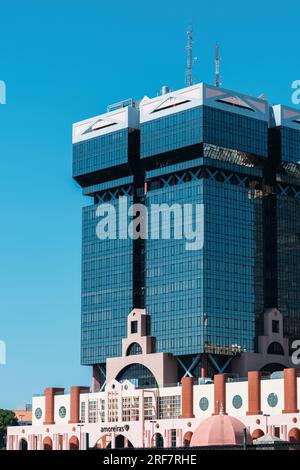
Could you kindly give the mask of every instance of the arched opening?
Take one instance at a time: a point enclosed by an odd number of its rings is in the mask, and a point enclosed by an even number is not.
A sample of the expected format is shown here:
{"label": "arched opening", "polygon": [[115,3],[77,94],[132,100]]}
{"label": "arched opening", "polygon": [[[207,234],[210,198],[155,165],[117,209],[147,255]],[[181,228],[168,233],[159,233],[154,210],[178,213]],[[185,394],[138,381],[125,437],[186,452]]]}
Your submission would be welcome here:
{"label": "arched opening", "polygon": [[280,355],[284,355],[284,350],[281,344],[277,342],[273,342],[268,346],[267,353],[269,354]]}
{"label": "arched opening", "polygon": [[259,438],[263,436],[264,436],[264,432],[260,429],[255,429],[252,434],[252,439],[254,440]]}
{"label": "arched opening", "polygon": [[111,448],[111,436],[110,434],[106,434],[97,440],[97,441],[94,447],[96,449],[100,449]]}
{"label": "arched opening", "polygon": [[288,436],[288,438],[290,442],[300,442],[300,430],[297,428],[293,428],[289,431]]}
{"label": "arched opening", "polygon": [[260,369],[260,371],[265,372],[269,372],[271,373],[281,371],[285,368],[285,366],[279,363],[270,363],[268,364],[267,364]]}
{"label": "arched opening", "polygon": [[128,380],[134,384],[136,388],[158,388],[158,386],[155,378],[151,371],[148,368],[141,364],[134,363],[126,367],[120,371],[116,378],[117,381],[121,383]]}
{"label": "arched opening", "polygon": [[[100,438],[99,438],[94,447],[96,449],[111,449],[112,447],[112,438],[111,434],[105,434],[105,435]],[[121,434],[120,434],[116,436],[115,441],[115,448],[132,448],[134,447],[130,440],[123,435]]]}
{"label": "arched opening", "polygon": [[24,438],[22,438],[19,443],[19,450],[28,450],[28,444],[26,439]]}
{"label": "arched opening", "polygon": [[190,442],[193,435],[194,434],[190,431],[186,432],[183,438],[183,446],[186,447],[190,447]]}
{"label": "arched opening", "polygon": [[117,435],[115,441],[115,448],[133,448],[133,446],[131,442],[123,435]]}
{"label": "arched opening", "polygon": [[69,441],[70,450],[79,450],[79,441],[77,437],[76,436],[72,436]]}
{"label": "arched opening", "polygon": [[126,356],[137,355],[141,355],[142,353],[142,349],[139,343],[135,342],[133,343],[131,343],[128,348],[126,354]]}
{"label": "arched opening", "polygon": [[163,448],[164,446],[164,441],[163,436],[159,433],[155,433],[152,438],[152,447],[159,448]]}
{"label": "arched opening", "polygon": [[43,449],[46,450],[52,450],[52,439],[48,436],[44,438],[43,443]]}

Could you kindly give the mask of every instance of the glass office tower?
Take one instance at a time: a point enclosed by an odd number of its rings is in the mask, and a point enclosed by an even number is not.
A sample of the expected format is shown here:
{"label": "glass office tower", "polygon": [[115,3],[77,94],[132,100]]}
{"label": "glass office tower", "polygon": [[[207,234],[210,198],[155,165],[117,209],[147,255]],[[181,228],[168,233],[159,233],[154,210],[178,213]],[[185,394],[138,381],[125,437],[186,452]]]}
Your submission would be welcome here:
{"label": "glass office tower", "polygon": [[148,205],[165,203],[170,204],[203,203],[204,247],[197,251],[186,251],[185,240],[146,240],[146,308],[151,317],[152,333],[157,339],[157,347],[159,351],[171,352],[182,359],[186,366],[198,355],[205,353],[224,355],[234,354],[237,349],[253,351],[255,343],[255,312],[258,316],[263,312],[262,213],[262,170],[268,155],[268,121],[269,111],[267,102],[230,91],[201,84],[153,99],[143,99],[140,106],[141,159],[145,167],[147,186],[146,200]]}
{"label": "glass office tower", "polygon": [[83,208],[82,233],[82,303],[81,326],[81,363],[85,365],[103,364],[109,356],[121,355],[121,338],[125,336],[127,315],[136,303],[137,292],[141,290],[140,281],[136,281],[136,275],[133,262],[136,255],[136,247],[131,239],[113,239],[101,240],[95,235],[98,221],[97,208],[102,204],[108,203],[117,208],[120,197],[126,197],[129,204],[134,200],[134,188],[139,176],[136,170],[139,156],[138,133],[138,110],[131,105],[78,123],[73,125],[73,176],[83,189],[83,194],[93,198],[93,204]]}
{"label": "glass office tower", "polygon": [[[300,275],[299,207],[300,175],[299,139],[300,113],[278,106],[272,111],[265,100],[204,84],[200,84],[151,98],[145,97],[138,103],[122,102],[112,111],[73,125],[73,176],[83,189],[83,194],[92,197],[92,203],[83,209],[82,286],[82,321],[81,364],[97,366],[102,372],[106,358],[120,355],[121,340],[126,334],[127,316],[133,307],[146,308],[151,317],[151,335],[156,337],[156,351],[171,353],[178,358],[178,377],[188,370],[197,375],[207,354],[223,362],[240,351],[256,352],[256,335],[263,334],[262,322],[264,307],[279,307],[285,318],[285,332],[291,338],[299,335]],[[97,207],[108,202],[117,207],[121,197],[126,197],[129,205],[136,202],[145,204],[149,212],[162,203],[170,209],[159,217],[168,216],[171,223],[171,239],[150,236],[145,240],[127,238],[102,241],[96,237]],[[174,205],[201,204],[200,224],[204,242],[198,250],[187,250],[187,239],[174,237],[175,226]]]}
{"label": "glass office tower", "polygon": [[276,232],[275,281],[272,285],[275,290],[273,294],[274,300],[284,317],[284,334],[291,340],[300,338],[300,111],[279,105],[273,108],[273,118],[271,132],[273,156],[276,162],[275,172],[276,198],[275,212]]}

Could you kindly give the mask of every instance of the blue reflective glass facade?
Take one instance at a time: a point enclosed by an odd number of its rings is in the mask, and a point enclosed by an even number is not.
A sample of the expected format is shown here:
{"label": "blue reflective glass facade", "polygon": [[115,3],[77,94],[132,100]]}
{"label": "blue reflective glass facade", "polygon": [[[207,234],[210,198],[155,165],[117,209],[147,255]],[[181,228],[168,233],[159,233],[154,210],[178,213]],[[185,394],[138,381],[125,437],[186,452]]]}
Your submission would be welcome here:
{"label": "blue reflective glass facade", "polygon": [[250,153],[264,157],[268,156],[268,123],[263,121],[240,114],[206,106],[200,106],[184,111],[176,113],[143,123],[141,126],[141,158],[145,158],[204,142],[231,149],[236,149],[240,151]]}
{"label": "blue reflective glass facade", "polygon": [[202,107],[197,107],[195,108],[180,112],[163,117],[141,124],[141,158],[144,158],[184,147],[200,143],[203,137],[202,130],[202,123],[203,111]]}
{"label": "blue reflective glass facade", "polygon": [[[147,240],[146,247],[146,305],[147,311],[151,316],[152,334],[157,338],[157,350],[178,354],[187,354],[197,352],[203,348],[203,329],[202,324],[204,303],[203,292],[203,251],[186,251],[186,240],[161,240]],[[147,206],[164,203],[171,204],[175,202],[184,204],[194,202],[203,203],[203,181],[197,181],[192,183],[179,185],[147,192]],[[174,220],[172,216],[172,230],[174,227]]]}
{"label": "blue reflective glass facade", "polygon": [[262,307],[262,299],[257,290],[257,284],[261,284],[263,279],[262,265],[259,266],[258,254],[262,237],[262,229],[258,222],[261,218],[261,198],[254,198],[254,191],[230,184],[204,180],[205,233],[204,252],[204,280],[203,291],[204,311],[207,316],[207,325],[204,330],[206,351],[221,352],[222,348],[237,344],[244,350],[254,351],[255,325],[255,311]]}
{"label": "blue reflective glass facade", "polygon": [[298,197],[283,195],[277,195],[277,281],[278,307],[284,318],[284,334],[291,339],[299,339],[300,331],[300,183],[298,187]]}
{"label": "blue reflective glass facade", "polygon": [[226,111],[210,107],[204,106],[203,115],[203,136],[204,142],[213,144],[231,149],[236,149],[242,152],[250,153],[264,157],[268,157],[268,122],[260,120],[239,114]]}
{"label": "blue reflective glass facade", "polygon": [[125,129],[113,132],[76,143],[73,146],[73,175],[74,177],[87,174],[126,163],[128,162],[128,129]]}
{"label": "blue reflective glass facade", "polygon": [[283,162],[287,162],[291,163],[300,164],[300,130],[283,126],[280,128],[281,136],[281,158]]}
{"label": "blue reflective glass facade", "polygon": [[270,249],[264,253],[266,260],[266,272],[267,280],[265,290],[267,308],[271,304],[277,306],[283,316],[283,325],[284,335],[288,337],[291,345],[293,340],[300,338],[300,221],[300,131],[295,128],[298,124],[292,121],[290,114],[282,110],[281,118],[275,127],[270,129],[270,141],[271,145],[270,160],[274,163],[273,183],[274,193],[271,197],[271,204],[266,215],[269,228],[267,239]]}
{"label": "blue reflective glass facade", "polygon": [[[97,204],[83,208],[82,273],[82,306],[81,329],[81,363],[87,365],[105,362],[106,358],[121,355],[121,343],[120,339],[126,335],[127,316],[133,307],[132,302],[132,271],[133,245],[131,239],[125,240],[99,240],[96,235],[96,226],[100,219],[96,217]],[[116,200],[108,202],[116,206],[118,202]],[[130,205],[132,199],[129,195],[128,201]]]}
{"label": "blue reflective glass facade", "polygon": [[262,285],[263,279],[262,264],[258,267],[259,250],[262,242],[261,209],[261,200],[249,189],[204,178],[200,180],[149,191],[147,195],[147,205],[166,203],[204,203],[204,248],[198,251],[186,251],[185,240],[147,240],[146,289],[146,306],[152,322],[152,333],[157,339],[158,350],[172,353],[176,355],[194,354],[206,351],[220,353],[221,349],[236,344],[249,351],[253,351],[255,332],[255,310],[262,307],[262,294],[257,285]]}
{"label": "blue reflective glass facade", "polygon": [[[121,355],[121,339],[126,336],[127,316],[133,307],[146,308],[151,317],[151,335],[157,338],[157,351],[172,353],[184,360],[189,356],[205,353],[228,355],[233,344],[247,351],[255,351],[255,337],[260,332],[262,313],[265,307],[277,307],[283,312],[285,333],[291,338],[300,334],[299,257],[300,183],[297,184],[296,166],[300,160],[300,131],[282,126],[273,133],[276,157],[266,172],[267,163],[274,157],[271,151],[267,161],[270,138],[267,119],[247,109],[235,109],[230,105],[216,102],[213,106],[203,105],[168,114],[142,122],[130,145],[130,130],[117,131],[74,144],[73,161],[73,175],[84,188],[84,194],[94,197],[94,204],[83,209],[82,296],[82,364],[103,364],[106,358]],[[144,242],[128,240],[98,240],[96,236],[96,200],[118,204],[118,196],[129,195],[128,203],[145,201],[149,210],[153,204],[204,204],[202,223],[204,234],[204,248],[194,251],[186,250],[186,239],[149,239]],[[133,379],[139,374],[147,376],[137,366],[125,372]],[[266,290],[273,289],[269,297],[270,303],[266,302]],[[93,177],[83,178],[93,172]],[[280,173],[280,185],[276,178]]]}

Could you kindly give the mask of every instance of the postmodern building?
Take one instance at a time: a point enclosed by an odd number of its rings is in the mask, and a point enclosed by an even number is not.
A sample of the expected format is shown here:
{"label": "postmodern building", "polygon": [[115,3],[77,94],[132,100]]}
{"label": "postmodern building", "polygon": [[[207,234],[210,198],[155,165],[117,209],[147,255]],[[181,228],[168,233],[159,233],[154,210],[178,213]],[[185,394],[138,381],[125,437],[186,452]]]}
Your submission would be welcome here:
{"label": "postmodern building", "polygon": [[[300,379],[295,368],[287,367],[283,372],[267,373],[255,370],[249,371],[245,377],[239,377],[235,374],[216,374],[213,380],[185,376],[177,383],[177,359],[171,354],[154,352],[153,347],[153,337],[147,336],[146,327],[148,316],[145,310],[134,309],[127,318],[128,335],[122,341],[122,356],[107,359],[107,384],[96,393],[85,386],[73,386],[68,394],[61,388],[47,388],[43,395],[33,397],[33,420],[31,426],[8,427],[7,450],[71,450],[93,448],[140,447],[172,447],[243,444],[244,428],[246,432],[246,443],[251,445],[256,439],[269,434],[284,441],[300,442]],[[261,339],[264,344],[274,340],[272,332]],[[276,338],[284,348],[284,338]],[[268,312],[267,317],[271,316],[277,312]],[[136,327],[132,333],[133,322]],[[135,380],[131,374],[134,369]]]}
{"label": "postmodern building", "polygon": [[185,240],[149,240],[146,244],[145,289],[145,300],[147,311],[151,316],[153,333],[157,340],[158,349],[171,352],[178,357],[181,375],[187,367],[197,376],[206,366],[204,353],[221,356],[234,354],[236,348],[250,352],[254,351],[255,315],[263,312],[262,286],[263,282],[263,267],[261,262],[262,240],[262,205],[257,193],[262,186],[262,170],[268,155],[268,103],[241,94],[201,84],[151,99],[144,98],[140,104],[140,122],[141,160],[144,164],[147,189],[146,200],[149,205],[156,203],[203,203],[204,246],[202,250],[190,251],[185,250]]}
{"label": "postmodern building", "polygon": [[[75,385],[68,394],[61,388],[47,388],[42,396],[33,398],[33,425],[8,428],[7,449],[74,449],[118,447],[169,447],[241,444],[243,436],[248,444],[263,436],[290,441],[300,441],[300,392],[296,356],[292,361],[293,340],[300,338],[300,112],[284,106],[271,106],[266,100],[204,84],[199,84],[173,92],[164,87],[161,95],[136,102],[129,100],[109,107],[108,112],[73,125],[73,176],[92,203],[83,208],[81,351],[81,364],[93,367],[92,387]],[[183,227],[175,211],[188,204],[192,207],[199,206],[197,233],[202,232],[198,249],[186,248],[193,238],[179,236]],[[147,237],[129,237],[120,210],[138,203],[144,220],[149,212]],[[104,209],[115,214],[115,237],[99,237],[99,221]],[[195,234],[194,222],[188,219],[185,235]],[[154,224],[152,214],[162,219],[162,226]],[[167,225],[170,229],[171,237],[162,235]]]}
{"label": "postmodern building", "polygon": [[[126,335],[127,312],[134,308],[146,308],[151,320],[151,335],[156,337],[156,351],[174,354],[177,360],[178,381],[188,370],[195,376],[207,376],[222,371],[231,371],[233,357],[241,352],[258,353],[258,337],[264,335],[264,309],[277,307],[283,313],[285,334],[290,342],[300,334],[299,313],[300,248],[299,229],[299,139],[300,131],[299,112],[282,106],[271,107],[266,100],[205,84],[199,84],[177,91],[170,91],[164,87],[163,94],[154,98],[144,97],[140,102],[126,101],[109,108],[107,113],[73,124],[73,176],[82,188],[83,194],[92,198],[92,203],[83,209],[82,280],[82,319],[81,364],[92,366],[95,378],[103,385],[106,376],[105,365],[107,357],[119,357],[121,340]],[[129,205],[134,202],[144,204],[149,210],[156,205],[202,204],[201,224],[204,243],[200,250],[187,250],[185,238],[164,239],[161,234],[144,240],[118,236],[114,239],[100,240],[96,237],[97,209],[106,202],[116,207],[125,196]],[[173,221],[173,212],[166,211],[159,216],[169,218],[174,235],[177,228]],[[265,367],[276,370],[280,361],[271,364],[266,358]]]}
{"label": "postmodern building", "polygon": [[279,105],[274,107],[271,119],[271,140],[270,159],[276,167],[273,174],[275,191],[276,196],[270,196],[272,203],[272,209],[270,213],[272,223],[270,225],[274,231],[270,238],[274,237],[274,256],[270,266],[268,280],[270,284],[267,287],[269,305],[276,305],[283,315],[284,319],[284,332],[291,340],[299,339],[300,319],[300,271],[299,267],[300,253],[300,122],[300,111]]}

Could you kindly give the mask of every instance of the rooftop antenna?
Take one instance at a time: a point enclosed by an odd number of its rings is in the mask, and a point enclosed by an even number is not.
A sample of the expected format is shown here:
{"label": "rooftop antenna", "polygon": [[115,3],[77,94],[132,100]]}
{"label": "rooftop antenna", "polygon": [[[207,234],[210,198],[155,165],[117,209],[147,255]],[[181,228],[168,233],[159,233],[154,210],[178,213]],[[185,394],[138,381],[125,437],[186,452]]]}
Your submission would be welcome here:
{"label": "rooftop antenna", "polygon": [[193,30],[191,25],[189,25],[187,32],[187,43],[186,47],[187,55],[186,79],[186,85],[187,87],[192,86],[193,82],[193,71],[192,71],[194,59],[193,56]]}
{"label": "rooftop antenna", "polygon": [[219,47],[218,43],[216,43],[215,48],[215,85],[216,87],[220,87],[221,83],[220,80],[220,62]]}

